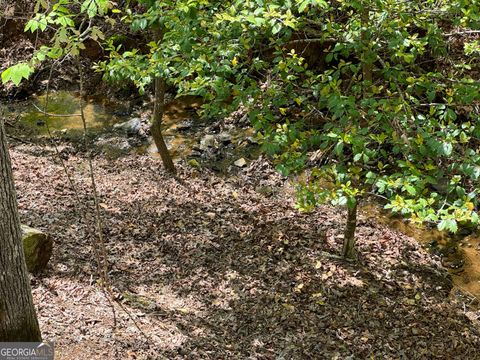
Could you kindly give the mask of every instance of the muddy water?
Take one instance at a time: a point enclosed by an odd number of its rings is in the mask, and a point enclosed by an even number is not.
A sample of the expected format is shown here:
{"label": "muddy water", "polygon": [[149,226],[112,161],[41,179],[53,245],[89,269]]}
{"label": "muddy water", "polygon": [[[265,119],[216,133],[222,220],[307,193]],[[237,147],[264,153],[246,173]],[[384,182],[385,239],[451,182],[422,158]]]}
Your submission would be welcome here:
{"label": "muddy water", "polygon": [[[196,115],[196,109],[200,108],[202,103],[201,98],[193,96],[183,96],[166,104],[163,120],[163,134],[168,147],[173,158],[187,158],[193,155],[203,136],[208,135],[204,128],[209,124],[203,120],[198,119]],[[260,154],[260,146],[251,146],[245,139],[249,137],[253,138],[255,134],[254,129],[249,127],[245,128],[236,128],[236,127],[227,131],[230,138],[230,143],[234,145],[223,149],[222,154],[219,159],[209,159],[206,163],[208,166],[221,173],[226,173],[232,165],[234,161],[240,158],[251,159],[257,158]],[[154,143],[147,146],[137,149],[137,152],[147,153],[155,157],[159,157],[157,149]],[[182,129],[182,124],[186,122],[190,122],[188,130]]]}
{"label": "muddy water", "polygon": [[376,204],[366,204],[361,208],[360,212],[365,216],[397,230],[406,235],[414,238],[427,249],[434,254],[440,256],[442,263],[450,272],[455,285],[468,293],[480,298],[480,237],[476,234],[472,234],[464,237],[457,235],[456,236],[434,229],[421,228],[413,225],[397,217],[382,209]]}
{"label": "muddy water", "polygon": [[[32,101],[14,109],[10,109],[20,116],[21,123],[35,130],[36,133],[42,135],[47,133],[47,124],[51,131],[58,131],[79,130],[83,129],[83,125],[80,115],[80,99],[77,93],[60,91],[60,92],[51,93],[48,100],[47,113],[58,115],[56,116],[46,116],[38,110],[40,109],[44,110],[46,98],[45,95],[34,96]],[[84,104],[84,114],[88,128],[98,130],[126,120],[125,116],[115,115],[111,106],[100,102],[96,102],[92,99],[88,99]]]}
{"label": "muddy water", "polygon": [[[48,129],[53,133],[60,132],[68,134],[84,130],[80,115],[80,98],[78,93],[61,91],[49,93],[47,112],[53,116],[44,115],[41,111],[45,109],[46,95],[38,95],[33,97],[30,102],[12,105],[7,111],[7,115],[11,118],[19,117],[19,122],[22,126],[22,131],[34,135],[47,135]],[[191,156],[193,151],[208,132],[209,122],[197,118],[196,111],[201,105],[201,98],[193,96],[184,96],[166,103],[163,121],[163,134],[168,147],[174,159],[185,159]],[[97,132],[108,137],[116,136],[111,129],[114,124],[124,122],[134,117],[140,117],[140,114],[134,115],[129,113],[128,108],[125,104],[113,103],[104,98],[89,98],[84,101],[84,111],[87,127],[90,132]],[[239,158],[252,159],[259,155],[259,147],[251,146],[244,140],[248,137],[253,138],[254,133],[252,128],[233,128],[228,131],[230,145],[222,150],[224,156],[210,158],[205,163],[217,171],[224,172]],[[143,154],[148,154],[154,157],[159,157],[155,144],[136,146],[132,151]],[[124,150],[117,151],[109,149],[107,155],[115,157],[124,154]]]}
{"label": "muddy water", "polygon": [[[193,129],[198,121],[194,115],[194,111],[201,106],[201,99],[194,96],[183,96],[185,97],[168,102],[165,107],[165,112],[162,120],[163,130],[163,134],[173,158],[184,157],[190,155],[193,148],[198,140],[193,136],[180,132],[178,128],[183,121],[192,121],[192,127]],[[145,152],[155,157],[159,157],[157,149],[154,143],[137,150],[140,152]]]}

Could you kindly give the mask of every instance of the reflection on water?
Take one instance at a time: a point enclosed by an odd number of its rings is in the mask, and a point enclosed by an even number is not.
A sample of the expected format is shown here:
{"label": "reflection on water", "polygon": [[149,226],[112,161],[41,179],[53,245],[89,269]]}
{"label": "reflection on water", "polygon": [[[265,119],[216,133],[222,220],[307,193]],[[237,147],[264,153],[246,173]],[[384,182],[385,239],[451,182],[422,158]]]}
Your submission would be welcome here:
{"label": "reflection on water", "polygon": [[[47,134],[47,123],[51,130],[78,130],[83,129],[83,124],[80,115],[80,96],[72,92],[61,91],[50,93],[48,101],[47,113],[59,115],[72,115],[70,116],[47,116],[40,112],[39,109],[44,110],[46,98],[46,94],[37,96],[32,99],[33,104],[27,104],[22,108],[16,108],[15,112],[20,114],[20,121],[25,125],[29,126],[40,134]],[[84,113],[87,127],[97,129],[112,125],[125,120],[125,118],[119,116],[113,115],[111,109],[106,105],[99,102],[95,102],[91,99],[87,99],[84,103]]]}
{"label": "reflection on water", "polygon": [[361,209],[361,213],[381,223],[397,230],[406,235],[414,238],[433,253],[441,257],[443,265],[447,268],[451,274],[455,285],[474,296],[480,297],[480,238],[475,234],[465,236],[453,235],[434,229],[420,228],[392,215],[375,204],[366,204]]}

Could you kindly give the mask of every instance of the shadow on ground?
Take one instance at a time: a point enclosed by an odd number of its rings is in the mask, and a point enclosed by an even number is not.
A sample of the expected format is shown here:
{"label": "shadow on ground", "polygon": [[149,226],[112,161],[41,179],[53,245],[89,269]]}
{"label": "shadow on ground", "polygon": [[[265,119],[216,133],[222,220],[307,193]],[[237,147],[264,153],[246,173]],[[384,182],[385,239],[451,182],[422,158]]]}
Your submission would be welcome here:
{"label": "shadow on ground", "polygon": [[[109,273],[116,295],[150,337],[147,343],[128,316],[118,309],[119,326],[112,332],[109,306],[95,284],[98,278],[91,252],[91,240],[84,230],[94,225],[83,223],[76,214],[74,193],[65,182],[61,167],[15,148],[13,155],[23,221],[54,234],[56,247],[50,270],[34,281],[34,294],[41,310],[45,306],[57,315],[41,317],[44,334],[62,337],[62,350],[77,341],[79,336],[90,343],[90,358],[113,355],[118,358],[159,359],[362,359],[479,358],[479,331],[447,297],[451,287],[448,275],[411,239],[384,227],[373,220],[361,217],[357,233],[359,258],[354,264],[330,256],[340,248],[344,214],[340,211],[325,206],[310,214],[300,214],[293,208],[291,199],[282,190],[286,183],[271,170],[258,172],[269,167],[263,163],[253,164],[236,177],[220,178],[210,173],[181,168],[180,182],[165,175],[156,161],[145,157],[121,158],[112,163],[98,158],[95,163],[109,263]],[[72,158],[68,160],[82,204],[87,203],[88,173],[82,159]],[[279,190],[271,196],[265,196],[255,191],[260,183]],[[105,343],[114,348],[106,355],[102,353]]]}

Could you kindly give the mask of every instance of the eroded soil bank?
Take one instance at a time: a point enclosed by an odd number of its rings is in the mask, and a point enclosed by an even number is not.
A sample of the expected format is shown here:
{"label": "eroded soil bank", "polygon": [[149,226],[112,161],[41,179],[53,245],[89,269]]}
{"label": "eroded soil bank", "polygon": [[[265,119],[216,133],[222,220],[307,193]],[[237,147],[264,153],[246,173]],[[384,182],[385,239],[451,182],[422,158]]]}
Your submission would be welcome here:
{"label": "eroded soil bank", "polygon": [[[294,208],[291,188],[262,157],[230,176],[220,176],[206,168],[195,169],[180,160],[178,180],[165,174],[159,161],[151,156],[130,154],[113,160],[98,155],[94,161],[109,261],[108,270],[116,295],[148,337],[148,341],[126,314],[116,305],[116,327],[109,303],[100,290],[92,246],[93,218],[86,223],[78,215],[77,193],[82,204],[93,208],[86,160],[82,154],[65,154],[64,161],[75,185],[72,190],[52,148],[16,143],[11,149],[23,223],[51,233],[55,241],[54,255],[47,272],[33,279],[33,291],[45,339],[57,340],[58,359],[279,359],[379,358],[384,359],[480,359],[480,337],[476,320],[479,313],[465,306],[459,297],[449,297],[452,283],[447,271],[414,240],[366,216],[360,215],[358,233],[359,262],[349,263],[330,257],[340,249],[344,211],[324,206],[309,214],[300,214]],[[272,189],[267,194],[259,190],[266,187]]]}

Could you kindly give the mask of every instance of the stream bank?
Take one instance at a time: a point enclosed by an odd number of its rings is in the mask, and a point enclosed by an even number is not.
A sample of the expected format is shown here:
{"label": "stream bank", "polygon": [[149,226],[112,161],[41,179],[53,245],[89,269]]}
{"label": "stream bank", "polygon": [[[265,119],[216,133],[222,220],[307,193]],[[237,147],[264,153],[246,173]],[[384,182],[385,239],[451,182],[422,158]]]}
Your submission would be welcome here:
{"label": "stream bank", "polygon": [[[225,176],[231,175],[260,156],[260,149],[253,130],[245,120],[243,114],[235,114],[229,118],[218,120],[200,120],[196,113],[202,103],[201,98],[193,96],[185,96],[176,99],[169,95],[163,122],[165,140],[175,162],[185,164],[196,169],[206,168]],[[133,102],[118,102],[102,96],[94,96],[83,99],[85,116],[90,142],[90,146],[94,153],[112,160],[132,154],[145,155],[160,159],[155,146],[149,135],[149,122],[152,106],[151,99],[137,100]],[[480,297],[480,238],[472,234],[453,236],[435,229],[428,229],[414,226],[386,211],[382,211],[378,203],[368,202],[360,210],[364,215],[372,218],[415,239],[448,269],[456,286],[473,296]],[[43,113],[47,99],[45,95],[35,95],[28,101],[12,104],[5,109],[7,116],[16,119],[16,133],[30,141],[42,139],[48,142],[52,140],[67,143],[61,150],[64,158],[83,150],[83,125],[79,116],[80,110],[80,98],[78,92],[59,91],[49,93],[47,112],[53,116],[47,116]],[[259,186],[256,190],[270,195],[274,190],[268,186]]]}
{"label": "stream bank", "polygon": [[[256,146],[253,137],[245,146],[247,152],[244,166],[236,166],[237,155],[233,149],[239,144],[232,133],[230,142],[220,135],[227,129],[242,128],[241,117],[196,125],[194,105],[188,104],[183,108],[178,104],[169,110],[170,114],[183,113],[172,120],[172,134],[185,132],[185,140],[192,134],[196,141],[186,146],[188,152],[203,144],[200,156],[176,154],[179,176],[176,180],[165,174],[159,160],[140,147],[114,156],[99,148],[94,151],[93,163],[96,176],[109,263],[108,268],[115,294],[151,339],[145,339],[126,314],[117,307],[117,324],[114,328],[110,305],[98,289],[96,265],[92,259],[92,218],[85,223],[78,215],[75,193],[85,206],[92,207],[86,154],[71,132],[58,129],[54,136],[55,143],[63,150],[62,157],[75,185],[70,187],[51,147],[38,146],[51,140],[39,133],[39,143],[14,142],[11,150],[22,222],[52,234],[55,242],[53,258],[46,271],[33,279],[33,290],[45,339],[56,340],[61,359],[76,359],[81,356],[93,359],[127,358],[148,359],[271,359],[344,358],[421,359],[480,359],[479,311],[464,304],[471,299],[450,296],[454,284],[445,268],[410,236],[403,235],[367,212],[360,213],[357,232],[359,261],[353,264],[333,258],[341,247],[345,215],[343,209],[321,206],[309,215],[295,211],[292,185],[278,174],[266,158],[253,156],[247,146]],[[93,145],[100,138],[138,139],[115,126],[137,117],[148,119],[149,113],[131,113],[108,124],[103,130],[93,131],[89,139]],[[216,170],[208,160],[229,151],[234,151],[227,166]],[[186,128],[177,126],[187,120]]]}
{"label": "stream bank", "polygon": [[373,203],[362,206],[362,212],[367,216],[387,226],[415,239],[420,244],[449,271],[455,286],[472,298],[476,306],[480,306],[480,238],[477,232],[469,231],[459,232],[459,234],[452,234],[432,228],[421,227],[410,224],[401,218],[381,209],[377,204]]}

